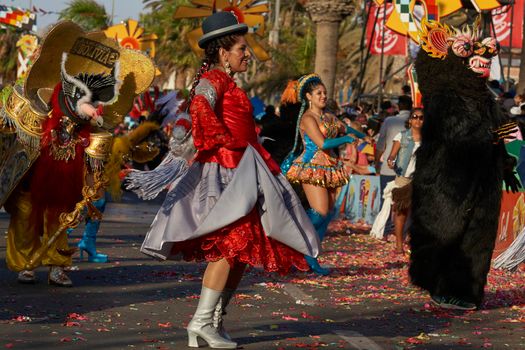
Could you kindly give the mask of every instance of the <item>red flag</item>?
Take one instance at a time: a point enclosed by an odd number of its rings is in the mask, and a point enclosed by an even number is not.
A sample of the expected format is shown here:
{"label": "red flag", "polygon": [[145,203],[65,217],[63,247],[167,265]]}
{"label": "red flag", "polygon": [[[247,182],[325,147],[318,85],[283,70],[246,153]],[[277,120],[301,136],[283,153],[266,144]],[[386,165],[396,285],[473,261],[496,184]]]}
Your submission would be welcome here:
{"label": "red flag", "polygon": [[[513,8],[509,5],[503,6],[492,11],[495,35],[501,46],[516,48],[522,48],[523,26],[524,0],[516,0]],[[514,23],[511,22],[512,15],[512,11],[514,11],[513,20]],[[512,25],[512,43],[511,40],[511,29]]]}
{"label": "red flag", "polygon": [[[386,14],[387,20],[394,9],[394,5],[390,2],[379,7],[379,12],[376,20],[376,15],[378,7],[374,2],[371,5],[370,16],[367,25],[367,42],[370,43],[370,54],[381,54],[382,47],[385,55],[400,55],[407,56],[407,37],[399,34],[389,29],[388,27],[384,26],[385,21],[383,21],[384,15],[384,6],[386,5]],[[384,43],[383,40],[383,29],[384,31]],[[372,38],[372,31],[374,32]]]}

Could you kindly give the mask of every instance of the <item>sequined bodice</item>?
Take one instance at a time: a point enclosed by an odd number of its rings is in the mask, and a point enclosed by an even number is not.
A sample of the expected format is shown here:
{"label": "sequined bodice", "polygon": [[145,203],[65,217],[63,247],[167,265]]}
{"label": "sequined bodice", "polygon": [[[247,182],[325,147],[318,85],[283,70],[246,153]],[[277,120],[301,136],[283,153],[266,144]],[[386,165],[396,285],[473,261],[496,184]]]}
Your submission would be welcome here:
{"label": "sequined bodice", "polygon": [[[327,118],[321,115],[321,124],[318,126],[325,139],[337,137],[339,131],[339,127],[337,122],[332,118]],[[306,133],[303,133],[303,142],[305,150],[314,152],[318,150],[317,146]]]}

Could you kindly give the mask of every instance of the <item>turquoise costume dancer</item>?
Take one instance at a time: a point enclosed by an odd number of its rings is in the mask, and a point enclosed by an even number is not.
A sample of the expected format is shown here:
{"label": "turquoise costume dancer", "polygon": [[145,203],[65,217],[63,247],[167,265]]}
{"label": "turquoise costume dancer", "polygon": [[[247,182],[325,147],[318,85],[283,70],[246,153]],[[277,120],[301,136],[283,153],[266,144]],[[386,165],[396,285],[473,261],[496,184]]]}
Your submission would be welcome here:
{"label": "turquoise costume dancer", "polygon": [[[342,163],[336,157],[333,149],[347,143],[353,142],[354,138],[347,135],[337,138],[338,134],[351,133],[358,137],[364,137],[365,135],[345,125],[333,115],[322,113],[327,101],[326,90],[319,76],[311,74],[300,78],[296,86],[294,95],[287,91],[283,95],[293,96],[302,103],[298,120],[294,147],[292,151],[282,164],[281,169],[290,182],[301,183],[311,208],[306,211],[321,241],[324,237],[329,223],[334,216],[335,189],[348,183],[348,176],[345,171]],[[311,270],[318,274],[325,275],[329,274],[329,270],[320,266],[316,257],[305,256]],[[295,153],[297,146],[299,133],[303,141],[304,150],[297,158]],[[310,108],[305,108],[308,102]]]}
{"label": "turquoise costume dancer", "polygon": [[[332,149],[327,149],[319,148],[311,138],[306,133],[302,133],[304,151],[299,157],[295,159],[287,173],[287,177],[291,182],[300,183],[305,183],[328,188],[336,188],[345,185],[348,181],[347,175],[343,168],[342,162],[337,159]],[[325,142],[330,141],[338,135],[341,126],[333,116],[332,118],[322,115],[320,117],[321,125],[318,127],[325,138]],[[337,143],[336,147],[341,144]]]}

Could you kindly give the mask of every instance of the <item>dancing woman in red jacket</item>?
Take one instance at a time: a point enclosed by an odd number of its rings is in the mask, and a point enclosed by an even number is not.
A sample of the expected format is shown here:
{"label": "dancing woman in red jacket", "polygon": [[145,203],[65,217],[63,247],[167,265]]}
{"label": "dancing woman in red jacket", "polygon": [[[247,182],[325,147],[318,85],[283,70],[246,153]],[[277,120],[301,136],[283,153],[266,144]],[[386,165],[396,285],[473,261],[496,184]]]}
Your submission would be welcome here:
{"label": "dancing woman in red jacket", "polygon": [[182,256],[185,260],[207,261],[200,300],[193,318],[187,327],[190,347],[198,347],[197,338],[203,338],[211,348],[236,348],[237,344],[231,340],[222,326],[222,315],[242,276],[246,265],[262,266],[266,271],[286,274],[293,265],[300,270],[309,270],[303,255],[314,256],[318,254],[319,241],[314,229],[294,192],[267,151],[258,142],[250,101],[245,92],[235,84],[233,74],[246,71],[251,56],[244,35],[248,28],[229,12],[217,12],[203,22],[203,36],[198,43],[205,51],[204,61],[196,77],[190,95],[191,133],[196,152],[188,169],[171,187],[164,204],[154,221],[142,247],[144,253],[164,259],[175,259]]}

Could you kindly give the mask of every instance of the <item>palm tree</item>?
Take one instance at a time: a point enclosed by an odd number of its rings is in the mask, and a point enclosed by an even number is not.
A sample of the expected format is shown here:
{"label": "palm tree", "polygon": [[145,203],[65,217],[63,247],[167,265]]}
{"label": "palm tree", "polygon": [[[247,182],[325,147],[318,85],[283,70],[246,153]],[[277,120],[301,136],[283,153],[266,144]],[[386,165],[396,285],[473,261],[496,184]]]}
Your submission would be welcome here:
{"label": "palm tree", "polygon": [[[283,91],[287,84],[288,80],[293,80],[304,74],[310,73],[314,70],[315,36],[315,25],[311,20],[305,9],[297,4],[296,0],[281,0],[281,23],[279,31],[279,43],[274,47],[268,47],[272,60],[268,62],[258,63],[256,73],[251,76],[246,87],[246,89],[259,96],[273,102],[275,98]],[[270,30],[266,33],[270,33],[273,23],[270,23]]]}
{"label": "palm tree", "polygon": [[15,30],[10,28],[7,28],[0,30],[0,41],[3,45],[0,45],[0,85],[4,85],[11,82],[14,82],[16,78],[17,62],[17,50],[16,43],[19,37]]}
{"label": "palm tree", "polygon": [[315,70],[321,77],[327,89],[328,97],[333,97],[336,77],[336,70],[338,47],[339,31],[340,25],[344,18],[353,13],[357,0],[309,0],[304,5],[307,10],[316,24],[316,47]]}
{"label": "palm tree", "polygon": [[88,31],[93,31],[106,29],[110,23],[110,19],[103,5],[99,4],[94,0],[72,0],[64,10],[59,13],[59,19],[66,20],[70,20],[80,25],[84,29]]}
{"label": "palm tree", "polygon": [[[377,94],[379,83],[380,59],[380,55],[372,55],[368,58],[365,71],[361,71],[361,37],[366,26],[364,22],[366,15],[363,11],[367,11],[363,7],[361,13],[355,13],[355,16],[349,16],[341,23],[339,39],[339,45],[337,65],[338,69],[335,87],[335,91],[341,91],[348,92],[348,89],[352,88],[353,98],[357,97],[354,93],[365,94]],[[392,76],[390,75],[406,64],[407,57],[402,56],[384,56],[383,77],[391,76],[384,82],[383,91],[387,94],[394,94],[399,93],[401,85],[405,82],[406,71],[402,70]],[[365,41],[364,52],[362,53],[366,56],[367,45]],[[362,78],[360,92],[357,86]]]}
{"label": "palm tree", "polygon": [[194,55],[186,39],[187,34],[199,25],[199,21],[186,19],[178,20],[174,20],[173,17],[177,7],[181,5],[187,5],[189,1],[181,0],[144,0],[146,7],[151,9],[151,12],[141,15],[141,22],[144,27],[146,32],[157,34],[158,38],[156,45],[156,55],[155,60],[162,74],[160,81],[166,81],[169,77],[170,73],[175,69],[176,74],[175,89],[185,89],[187,78],[192,75],[199,62],[199,58]]}

